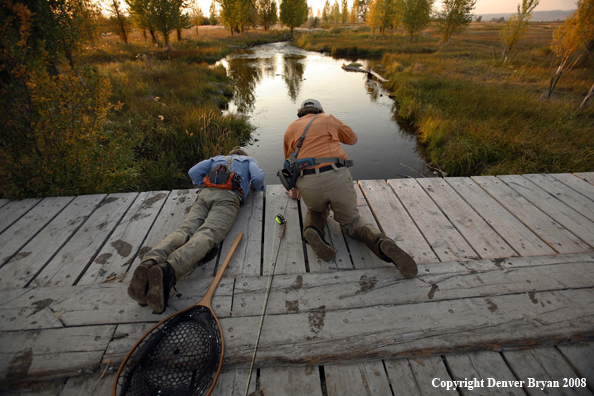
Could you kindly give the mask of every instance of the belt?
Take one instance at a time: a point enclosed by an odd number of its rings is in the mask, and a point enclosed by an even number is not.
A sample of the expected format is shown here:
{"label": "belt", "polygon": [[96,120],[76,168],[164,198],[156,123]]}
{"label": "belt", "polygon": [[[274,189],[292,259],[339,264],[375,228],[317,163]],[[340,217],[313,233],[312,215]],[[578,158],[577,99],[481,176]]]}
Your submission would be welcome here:
{"label": "belt", "polygon": [[[320,173],[328,171],[334,169],[332,165],[328,165],[318,169]],[[309,175],[314,174],[316,173],[316,169],[307,169],[303,171],[303,175]],[[344,165],[342,164],[337,163],[333,165],[336,166],[338,168],[344,167]]]}

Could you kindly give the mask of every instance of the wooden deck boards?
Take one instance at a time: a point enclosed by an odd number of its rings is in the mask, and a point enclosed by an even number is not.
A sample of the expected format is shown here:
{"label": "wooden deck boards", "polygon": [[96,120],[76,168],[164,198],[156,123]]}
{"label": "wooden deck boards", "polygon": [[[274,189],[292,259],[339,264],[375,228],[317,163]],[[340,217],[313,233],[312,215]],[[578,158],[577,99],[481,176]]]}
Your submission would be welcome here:
{"label": "wooden deck boards", "polygon": [[[237,232],[246,234],[212,302],[221,322],[226,343],[225,366],[213,395],[244,395],[270,268],[275,274],[250,390],[277,395],[439,395],[453,392],[431,382],[436,378],[446,381],[474,378],[485,379],[485,387],[459,388],[460,394],[501,394],[502,387],[486,387],[489,378],[501,381],[524,381],[524,385],[504,389],[517,395],[559,394],[592,395],[594,388],[594,214],[594,173],[488,177],[374,180],[357,183],[358,209],[419,262],[419,278],[404,281],[393,265],[380,261],[360,242],[343,235],[332,217],[327,220],[327,238],[337,249],[337,257],[329,262],[320,261],[301,238],[300,222],[306,211],[304,203],[288,200],[281,185],[268,186],[266,193],[251,194],[217,256],[178,282],[178,292],[163,315],[155,315],[126,296],[127,281],[143,254],[180,225],[195,200],[196,190],[189,190],[52,198],[12,202],[0,201],[0,394],[63,395],[110,394],[114,368],[138,338],[165,315],[195,303],[204,294]],[[561,388],[528,387],[527,379],[561,381]],[[563,378],[586,378],[587,387],[563,388]],[[281,213],[288,221],[283,239],[273,217]],[[18,381],[25,381],[28,387],[18,391]],[[32,388],[31,381],[43,381]]]}

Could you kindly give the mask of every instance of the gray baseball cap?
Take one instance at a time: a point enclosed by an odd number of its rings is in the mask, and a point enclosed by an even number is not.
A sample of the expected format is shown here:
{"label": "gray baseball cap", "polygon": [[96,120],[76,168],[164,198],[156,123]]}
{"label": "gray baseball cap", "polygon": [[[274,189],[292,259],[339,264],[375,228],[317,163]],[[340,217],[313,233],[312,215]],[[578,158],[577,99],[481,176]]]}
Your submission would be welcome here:
{"label": "gray baseball cap", "polygon": [[324,111],[320,102],[314,99],[305,99],[307,100],[303,101],[299,109],[299,111],[303,110],[303,109],[311,107],[312,108],[319,109],[317,110]]}

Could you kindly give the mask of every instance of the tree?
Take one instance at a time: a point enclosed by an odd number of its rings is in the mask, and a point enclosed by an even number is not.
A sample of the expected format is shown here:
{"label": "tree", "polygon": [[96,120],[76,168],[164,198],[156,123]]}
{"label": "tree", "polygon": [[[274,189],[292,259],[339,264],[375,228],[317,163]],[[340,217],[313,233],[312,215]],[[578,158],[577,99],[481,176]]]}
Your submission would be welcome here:
{"label": "tree", "polygon": [[349,17],[349,22],[353,24],[358,22],[358,11],[357,0],[354,0],[353,3]]}
{"label": "tree", "polygon": [[276,2],[272,0],[258,0],[258,12],[260,23],[266,31],[273,25],[277,22],[278,18],[278,14]]}
{"label": "tree", "polygon": [[434,0],[404,0],[403,7],[402,22],[410,36],[411,42],[414,34],[426,28],[431,23],[431,13],[433,6]]}
{"label": "tree", "polygon": [[151,2],[151,0],[125,0],[128,7],[130,16],[132,20],[138,29],[142,31],[146,41],[146,31],[148,31],[154,44],[159,45],[156,34],[157,30],[152,21],[149,17],[149,13],[148,9]]}
{"label": "tree", "polygon": [[396,14],[396,0],[371,0],[367,14],[367,24],[372,28],[372,34],[375,34],[375,30],[379,29],[380,34],[384,33],[386,29],[393,25]]}
{"label": "tree", "polygon": [[331,9],[330,5],[329,0],[326,0],[324,4],[323,10],[322,13],[322,19],[325,24],[329,23],[331,16]]}
{"label": "tree", "polygon": [[204,23],[205,18],[197,0],[192,0],[192,1],[189,6],[190,12],[190,19],[191,23],[195,26],[196,34],[198,34],[198,27]]}
{"label": "tree", "polygon": [[539,0],[522,0],[522,3],[518,4],[517,10],[517,14],[512,15],[501,30],[500,33],[501,40],[504,46],[502,55],[502,59],[505,63],[509,58],[510,53],[528,29],[530,25],[529,24],[534,8],[539,4]]}
{"label": "tree", "polygon": [[[106,117],[114,106],[107,101],[111,92],[110,79],[91,67],[83,67],[76,71],[63,62],[60,74],[54,75],[48,71],[51,57],[42,41],[37,41],[38,37],[33,28],[35,24],[32,13],[24,4],[4,1],[0,3],[0,132],[0,196],[14,198],[105,193],[121,190],[129,184],[134,174],[133,164],[134,156],[130,141],[115,130],[106,128]],[[71,19],[73,31],[77,32],[80,27]],[[62,13],[62,9],[54,8],[51,12]]]}
{"label": "tree", "polygon": [[341,21],[342,24],[346,24],[349,19],[349,15],[348,4],[347,0],[342,0],[342,4]]}
{"label": "tree", "polygon": [[462,30],[469,25],[472,20],[472,12],[475,7],[476,0],[444,0],[442,4],[442,9],[438,11],[435,17],[435,21],[441,32],[441,37],[440,44],[448,43],[454,33]]}
{"label": "tree", "polygon": [[211,3],[209,10],[209,21],[210,25],[217,25],[218,21],[218,16],[216,8],[216,4],[214,0]]}
{"label": "tree", "polygon": [[307,21],[307,4],[306,0],[282,0],[280,7],[280,19],[282,23],[286,26],[290,27],[291,33],[293,35],[293,29],[300,26]]}
{"label": "tree", "polygon": [[335,0],[331,8],[331,20],[333,24],[335,24],[339,23],[341,18],[340,7],[338,0]]}
{"label": "tree", "polygon": [[253,12],[250,0],[216,0],[221,7],[221,11],[220,15],[221,23],[229,28],[232,34],[235,32],[242,32],[252,18]]}
{"label": "tree", "polygon": [[[575,65],[584,53],[590,53],[594,44],[594,0],[579,0],[577,11],[568,17],[565,21],[553,34],[553,41],[551,47],[554,52],[556,57],[560,59],[559,65],[551,79],[548,96],[550,97],[568,61],[572,55],[577,54],[577,59],[573,64]],[[574,66],[572,64],[569,70]]]}
{"label": "tree", "polygon": [[128,42],[128,34],[130,30],[130,22],[126,15],[124,14],[119,0],[111,0],[109,4],[109,8],[112,14],[115,31],[122,40],[126,43]]}

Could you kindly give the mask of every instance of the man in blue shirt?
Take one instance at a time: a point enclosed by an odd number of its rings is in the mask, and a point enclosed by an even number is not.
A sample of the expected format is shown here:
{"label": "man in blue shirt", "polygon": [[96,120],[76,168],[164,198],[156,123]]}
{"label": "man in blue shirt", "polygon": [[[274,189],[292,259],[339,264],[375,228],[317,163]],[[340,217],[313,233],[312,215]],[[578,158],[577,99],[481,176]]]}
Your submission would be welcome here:
{"label": "man in blue shirt", "polygon": [[211,169],[220,169],[220,165],[228,166],[230,170],[241,177],[240,188],[228,189],[216,187],[208,187],[201,190],[196,201],[185,219],[177,230],[168,236],[152,250],[145,254],[140,265],[136,269],[128,289],[129,296],[143,306],[148,304],[156,313],[162,313],[167,305],[171,288],[175,285],[176,281],[189,272],[213,247],[221,242],[226,235],[236,219],[240,205],[247,196],[251,187],[259,191],[265,191],[264,173],[253,158],[247,156],[246,151],[236,146],[227,156],[220,155],[200,162],[190,169],[189,174],[194,184],[201,185]]}

